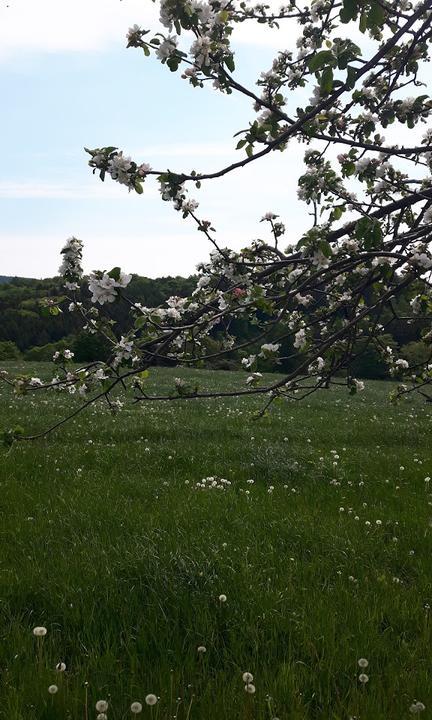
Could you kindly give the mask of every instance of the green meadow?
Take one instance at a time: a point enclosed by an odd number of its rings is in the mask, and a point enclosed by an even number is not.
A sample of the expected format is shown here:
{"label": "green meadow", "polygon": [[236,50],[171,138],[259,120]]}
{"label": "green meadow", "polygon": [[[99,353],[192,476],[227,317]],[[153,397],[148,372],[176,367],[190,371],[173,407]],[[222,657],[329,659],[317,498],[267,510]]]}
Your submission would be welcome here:
{"label": "green meadow", "polygon": [[[153,720],[401,720],[417,715],[432,718],[432,479],[431,406],[412,397],[395,406],[389,402],[390,383],[368,382],[364,392],[350,397],[343,387],[320,392],[301,402],[279,402],[261,421],[253,418],[264,399],[195,400],[126,405],[115,417],[100,403],[43,439],[0,449],[0,717],[10,720],[95,720],[98,700],[108,701],[107,720],[146,718]],[[49,426],[79,405],[78,399],[53,392],[17,397],[4,385],[0,386],[0,428],[22,425],[28,433]],[[244,373],[152,369],[148,389],[169,389],[177,376],[199,384],[200,389],[231,388],[245,381]],[[41,375],[48,366],[2,364],[1,368]],[[255,692],[246,692],[242,674],[250,671]],[[48,630],[44,637],[35,637],[32,630],[40,625]],[[143,703],[142,713],[131,713],[132,702]],[[158,697],[155,706],[144,702],[149,693]],[[64,672],[55,671],[61,661],[67,666]]]}

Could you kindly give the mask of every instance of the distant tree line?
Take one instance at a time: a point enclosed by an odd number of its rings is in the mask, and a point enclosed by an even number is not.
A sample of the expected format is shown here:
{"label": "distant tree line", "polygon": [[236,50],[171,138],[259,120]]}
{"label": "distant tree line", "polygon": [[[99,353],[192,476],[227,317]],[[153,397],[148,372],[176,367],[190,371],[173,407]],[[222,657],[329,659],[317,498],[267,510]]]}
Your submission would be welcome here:
{"label": "distant tree line", "polygon": [[[78,363],[107,358],[110,350],[98,336],[82,332],[80,320],[75,313],[64,312],[57,314],[49,313],[49,301],[62,302],[63,292],[60,278],[38,280],[0,277],[0,360],[22,359],[32,361],[49,361],[56,350],[68,347],[73,351]],[[378,319],[383,327],[382,340],[412,364],[423,362],[429,353],[421,338],[421,324],[402,319],[410,314],[409,304],[413,291],[412,287],[407,293],[399,296],[394,306],[394,318],[390,305]],[[153,279],[138,276],[134,276],[128,288],[128,296],[131,301],[147,307],[156,307],[172,296],[186,297],[191,294],[196,284],[196,278],[168,277]],[[357,377],[381,379],[388,376],[387,366],[372,345],[362,352],[369,341],[358,341],[358,359],[354,357],[352,369]],[[252,339],[259,331],[247,320],[235,319],[228,328],[222,326],[216,327],[207,340],[207,351],[217,353],[223,334],[228,330],[236,335],[240,342]],[[114,303],[107,307],[107,314],[118,337],[126,330],[128,311],[124,304]],[[296,361],[290,341],[286,341],[280,352],[282,359],[277,365],[269,358],[267,370],[289,371]],[[241,357],[236,350],[222,358],[207,361],[207,365],[216,369],[237,369],[241,367]],[[87,291],[83,286],[83,299]]]}

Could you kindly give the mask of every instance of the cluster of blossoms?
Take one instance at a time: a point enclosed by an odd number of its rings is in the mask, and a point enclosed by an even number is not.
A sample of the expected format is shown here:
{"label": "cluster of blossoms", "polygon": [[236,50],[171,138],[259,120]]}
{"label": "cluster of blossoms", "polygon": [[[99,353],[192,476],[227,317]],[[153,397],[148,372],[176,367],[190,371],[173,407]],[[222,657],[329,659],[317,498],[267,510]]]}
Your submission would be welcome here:
{"label": "cluster of blossoms", "polygon": [[107,147],[105,148],[92,150],[86,149],[90,156],[89,166],[93,168],[93,172],[99,171],[99,175],[102,181],[107,174],[115,181],[123,185],[127,186],[129,191],[134,190],[139,194],[143,192],[142,186],[146,177],[152,170],[150,165],[146,163],[142,163],[138,165],[128,156],[124,156],[122,152],[113,147]]}
{"label": "cluster of blossoms", "polygon": [[[156,57],[172,71],[176,71],[182,62],[189,56],[191,64],[184,71],[182,76],[194,86],[203,86],[203,80],[208,78],[213,80],[214,87],[230,91],[226,80],[224,67],[234,69],[233,51],[230,47],[230,35],[232,31],[229,21],[233,16],[232,10],[222,8],[218,0],[212,0],[208,3],[200,0],[188,0],[180,4],[175,0],[162,0],[160,7],[160,23],[172,34],[166,35],[160,32],[148,42],[145,36],[149,33],[137,25],[132,26],[127,33],[127,47],[142,47],[147,56],[154,50]],[[193,32],[195,38],[190,46],[188,54],[179,49],[179,38],[181,29]]]}
{"label": "cluster of blossoms", "polygon": [[71,361],[74,357],[74,353],[69,349],[63,349],[65,350],[56,351],[53,356],[53,362],[61,363],[63,364],[68,361]]}
{"label": "cluster of blossoms", "polygon": [[114,302],[118,296],[118,289],[127,287],[133,277],[120,271],[116,272],[115,270],[109,273],[105,272],[95,272],[90,275],[89,282],[89,289],[92,295],[91,299],[93,303],[98,303],[101,305]]}
{"label": "cluster of blossoms", "polygon": [[62,263],[59,269],[59,274],[65,279],[65,287],[69,290],[73,290],[78,289],[79,285],[78,284],[82,276],[82,265],[81,267],[83,245],[82,241],[74,237],[70,237],[61,252],[63,257]]}

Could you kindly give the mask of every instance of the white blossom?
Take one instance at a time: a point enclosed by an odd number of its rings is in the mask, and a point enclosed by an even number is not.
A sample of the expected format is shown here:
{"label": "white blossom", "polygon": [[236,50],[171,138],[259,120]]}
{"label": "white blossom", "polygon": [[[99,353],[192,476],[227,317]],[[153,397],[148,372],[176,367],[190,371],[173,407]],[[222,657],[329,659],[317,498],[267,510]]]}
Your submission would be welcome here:
{"label": "white blossom", "polygon": [[166,60],[170,57],[176,52],[177,48],[177,36],[169,36],[165,38],[156,51],[156,56],[161,60]]}
{"label": "white blossom", "polygon": [[306,344],[307,343],[306,332],[302,327],[295,335],[294,342],[294,347],[297,349],[302,349]]}

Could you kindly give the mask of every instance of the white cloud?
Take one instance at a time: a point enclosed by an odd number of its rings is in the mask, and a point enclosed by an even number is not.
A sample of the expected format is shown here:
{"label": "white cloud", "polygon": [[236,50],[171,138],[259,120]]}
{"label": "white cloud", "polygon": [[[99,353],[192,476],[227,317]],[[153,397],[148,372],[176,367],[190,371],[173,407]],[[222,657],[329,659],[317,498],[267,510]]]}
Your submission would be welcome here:
{"label": "white cloud", "polygon": [[[126,46],[125,35],[129,27],[135,23],[153,29],[158,29],[159,4],[140,0],[11,0],[8,4],[3,1],[0,5],[0,61],[25,53],[86,52],[102,51],[112,45],[122,49]],[[285,26],[280,30],[272,30],[256,23],[247,21],[235,30],[235,41],[242,44],[257,45],[275,47],[284,46],[288,40],[292,41],[292,32],[287,33]]]}
{"label": "white cloud", "polygon": [[8,6],[3,2],[0,7],[0,58],[6,58],[14,54],[23,52],[98,51],[113,43],[125,47],[126,43],[125,35],[129,26],[135,23],[148,23],[157,17],[156,9],[153,3],[139,0],[74,0],[11,0]]}

